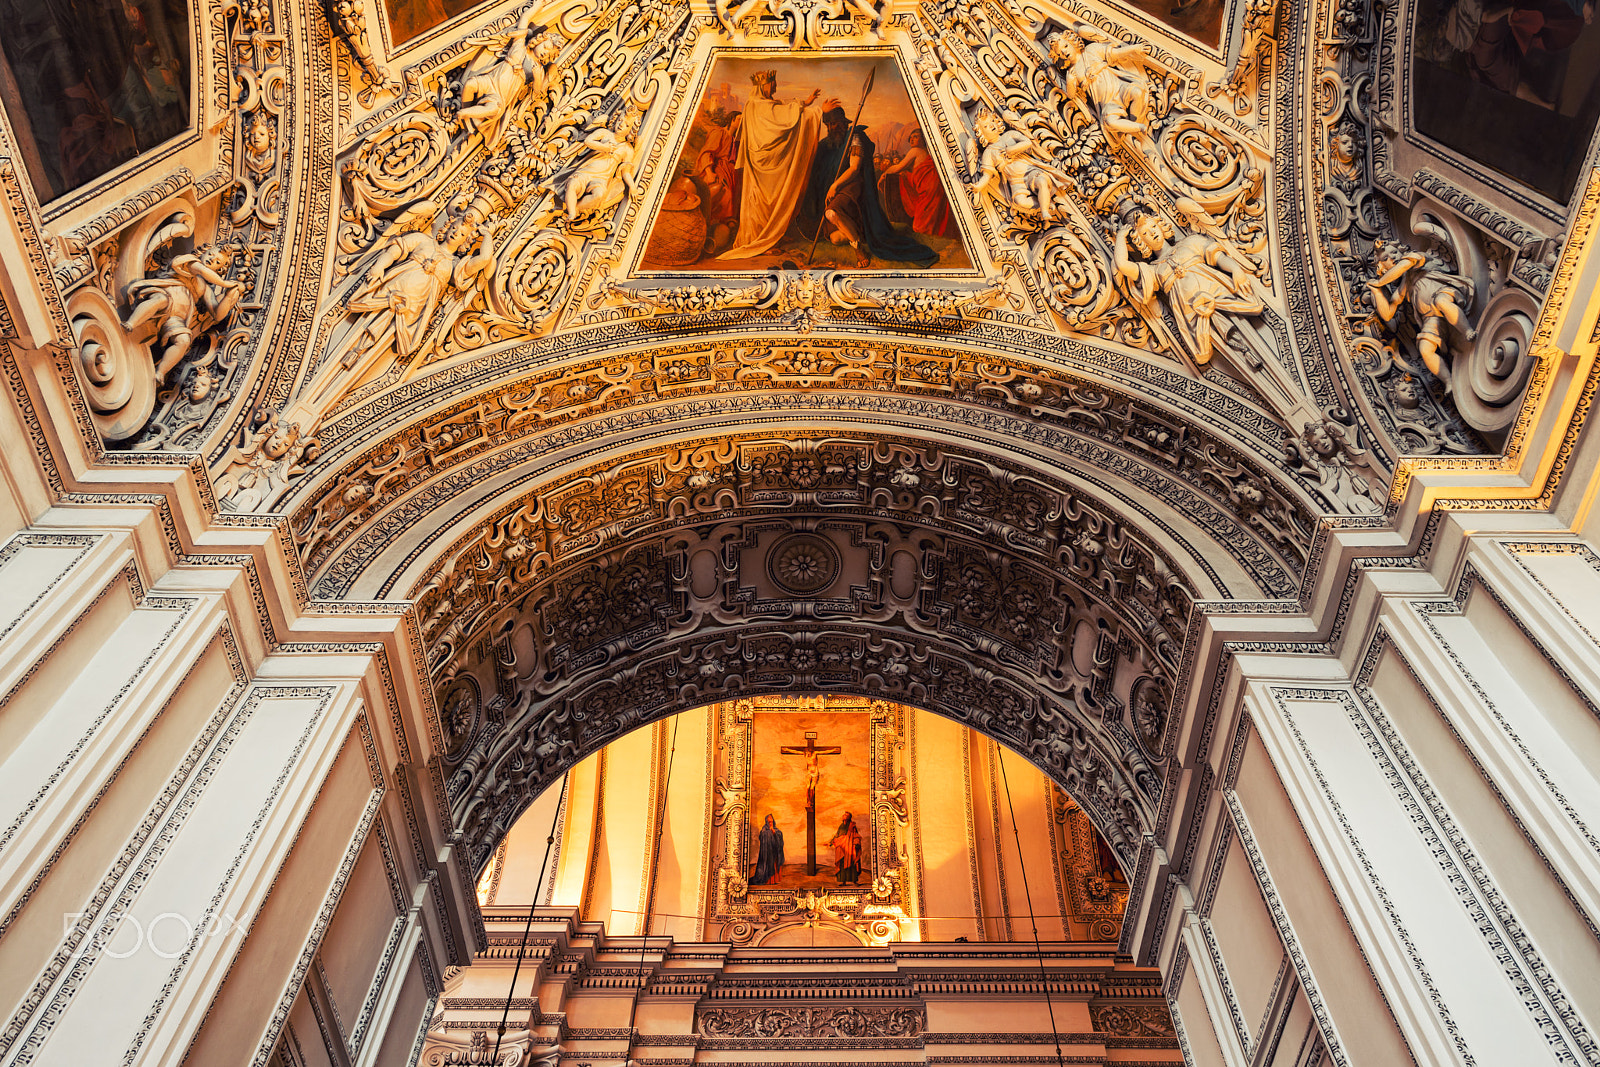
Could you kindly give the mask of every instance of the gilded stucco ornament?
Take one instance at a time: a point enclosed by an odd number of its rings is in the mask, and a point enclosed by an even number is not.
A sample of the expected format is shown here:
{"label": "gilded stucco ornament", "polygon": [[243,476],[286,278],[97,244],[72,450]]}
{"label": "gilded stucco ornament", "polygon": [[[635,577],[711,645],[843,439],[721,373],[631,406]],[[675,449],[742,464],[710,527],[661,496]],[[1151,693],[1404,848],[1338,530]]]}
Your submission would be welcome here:
{"label": "gilded stucco ornament", "polygon": [[171,167],[155,182],[47,239],[54,273],[68,306],[76,350],[72,362],[89,408],[92,425],[105,446],[136,452],[196,450],[249,378],[278,274],[277,251],[287,236],[281,227],[287,196],[282,183],[285,143],[290,136],[293,88],[281,14],[271,3],[217,4],[199,25],[196,118],[190,158],[213,158],[214,166],[197,177],[185,166]]}
{"label": "gilded stucco ornament", "polygon": [[1125,41],[1095,25],[1079,22],[1054,29],[1046,22],[1005,50],[1037,64],[1002,73],[999,50],[1008,30],[962,7],[941,5],[945,23],[963,29],[960,47],[939,50],[942,70],[965,66],[960,50],[972,55],[972,66],[951,94],[962,101],[973,135],[966,148],[970,191],[1000,208],[1005,236],[1026,243],[1048,304],[1066,328],[1166,353],[1199,377],[1216,360],[1228,374],[1259,394],[1290,436],[1324,412],[1301,378],[1293,353],[1285,350],[1273,278],[1264,265],[1266,152],[1252,131],[1229,125],[1196,100],[1194,82],[1137,42]]}
{"label": "gilded stucco ornament", "polygon": [[1277,21],[1278,0],[1245,0],[1240,48],[1225,76],[1207,85],[1207,95],[1229,99],[1237,115],[1249,115],[1256,107],[1256,103],[1265,75],[1270,74],[1274,47],[1278,44]]}
{"label": "gilded stucco ornament", "polygon": [[791,48],[809,50],[818,48],[825,37],[852,36],[863,33],[880,38],[889,0],[711,0],[711,6],[722,32],[737,41],[757,41],[775,36],[786,38]]}
{"label": "gilded stucco ornament", "polygon": [[[78,344],[74,363],[98,432],[109,443],[135,442],[148,431],[157,406],[165,406],[183,430],[197,426],[227,397],[217,386],[217,379],[233,366],[227,351],[239,338],[228,333],[229,320],[247,288],[244,282],[232,276],[244,250],[234,243],[195,244],[198,209],[192,199],[178,196],[121,233],[97,278],[104,289],[86,285],[68,298],[68,308]],[[158,430],[158,437],[171,436],[172,426]]]}
{"label": "gilded stucco ornament", "polygon": [[807,333],[838,311],[881,311],[892,321],[959,326],[962,319],[979,316],[982,311],[1002,304],[1015,311],[1022,309],[1023,299],[1008,287],[1008,280],[1016,271],[1015,262],[1007,260],[998,276],[980,285],[965,283],[907,286],[876,285],[838,271],[774,270],[748,285],[705,283],[659,286],[611,279],[586,302],[591,309],[605,302],[627,303],[660,315],[697,315],[714,311],[745,309],[769,315],[775,325],[786,325]]}
{"label": "gilded stucco ornament", "polygon": [[497,1033],[485,1030],[431,1029],[425,1032],[418,1062],[429,1067],[555,1067],[560,1062],[561,1044],[537,1045],[534,1033],[526,1028]]}
{"label": "gilded stucco ornament", "polygon": [[552,327],[589,246],[612,238],[617,211],[636,197],[637,138],[664,81],[661,58],[675,45],[669,29],[681,25],[688,11],[671,3],[649,1],[576,15],[533,5],[522,9],[508,29],[487,31],[461,66],[434,77],[432,95],[416,93],[346,150],[337,264],[342,291],[323,323],[324,346],[282,410],[284,421],[310,436],[328,413],[361,388],[407,380],[433,363],[488,345],[538,336]]}
{"label": "gilded stucco ornament", "polygon": [[323,9],[330,26],[358,65],[367,85],[368,96],[390,80],[387,72],[379,62],[370,44],[367,27],[366,0],[322,0]]}

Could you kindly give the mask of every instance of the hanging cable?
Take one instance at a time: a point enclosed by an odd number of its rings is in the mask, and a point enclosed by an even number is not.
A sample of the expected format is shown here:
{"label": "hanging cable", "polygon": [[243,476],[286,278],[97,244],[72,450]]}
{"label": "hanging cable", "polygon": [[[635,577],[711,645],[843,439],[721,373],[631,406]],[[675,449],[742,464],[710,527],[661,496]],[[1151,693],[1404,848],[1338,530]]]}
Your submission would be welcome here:
{"label": "hanging cable", "polygon": [[517,982],[538,903],[538,899],[544,884],[546,869],[554,842],[558,822],[563,812],[567,778],[564,774],[561,793],[558,798],[540,869],[540,873],[536,881],[512,977],[502,1016],[498,1027],[493,1056],[489,1062],[498,1062],[498,1055],[505,1032]]}
{"label": "hanging cable", "polygon": [[1042,983],[1054,1041],[1058,1067],[1065,1067],[1059,1032],[1054,1014],[1049,980],[1045,965],[1027,878],[1026,865],[1021,848],[1019,831],[1004,761],[1005,747],[996,744],[997,758],[1006,795],[1024,888],[1025,896]]}
{"label": "hanging cable", "polygon": [[639,987],[631,1003],[628,1024],[629,1044],[625,1058],[627,1067],[633,1067],[634,1061],[632,1054],[634,1040],[633,1029],[635,1024],[638,1003],[642,996],[644,985],[644,972],[656,875],[659,868],[661,840],[667,816],[666,806],[670,795],[670,782],[673,765],[675,761],[676,739],[680,716],[674,716],[667,767],[663,779],[659,812],[656,820],[649,883],[646,889],[644,907],[641,923],[641,945],[636,977]]}

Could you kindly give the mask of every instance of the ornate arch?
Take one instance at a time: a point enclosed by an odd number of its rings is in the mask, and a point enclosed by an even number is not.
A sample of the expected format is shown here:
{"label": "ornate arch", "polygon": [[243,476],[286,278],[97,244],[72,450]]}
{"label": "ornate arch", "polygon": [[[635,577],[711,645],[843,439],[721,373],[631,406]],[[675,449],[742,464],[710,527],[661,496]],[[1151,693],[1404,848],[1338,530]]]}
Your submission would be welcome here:
{"label": "ornate arch", "polygon": [[646,451],[538,487],[477,518],[454,540],[418,538],[423,567],[406,566],[436,689],[456,695],[462,713],[445,716],[445,769],[453,818],[474,863],[481,864],[524,806],[578,760],[627,731],[688,707],[759,691],[848,693],[912,704],[956,718],[1023,753],[1081,801],[1130,865],[1160,796],[1167,716],[1194,601],[1224,592],[1205,558],[1219,550],[1199,517],[1168,526],[1125,512],[1116,498],[977,450],[913,439],[817,432],[689,440],[671,451]]}

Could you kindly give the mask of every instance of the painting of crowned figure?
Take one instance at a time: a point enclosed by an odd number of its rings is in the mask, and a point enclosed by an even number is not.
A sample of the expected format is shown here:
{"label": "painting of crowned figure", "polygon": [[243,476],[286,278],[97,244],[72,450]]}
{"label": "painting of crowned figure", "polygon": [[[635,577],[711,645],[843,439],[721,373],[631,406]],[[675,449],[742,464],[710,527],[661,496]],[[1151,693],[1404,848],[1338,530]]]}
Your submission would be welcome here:
{"label": "painting of crowned figure", "polygon": [[947,190],[894,60],[888,56],[814,59],[717,59],[675,168],[675,176],[653,222],[640,266],[643,270],[762,271],[788,264],[825,269],[872,270],[972,270]]}
{"label": "painting of crowned figure", "polygon": [[871,883],[870,754],[870,718],[867,712],[790,710],[758,711],[753,718],[750,797],[751,827],[749,886],[855,888]]}

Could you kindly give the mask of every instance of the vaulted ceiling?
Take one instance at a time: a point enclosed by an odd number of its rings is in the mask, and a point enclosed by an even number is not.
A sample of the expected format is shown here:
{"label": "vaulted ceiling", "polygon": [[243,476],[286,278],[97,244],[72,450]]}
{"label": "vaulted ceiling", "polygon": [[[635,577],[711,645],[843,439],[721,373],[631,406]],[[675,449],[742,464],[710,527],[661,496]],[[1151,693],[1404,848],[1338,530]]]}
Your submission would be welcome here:
{"label": "vaulted ceiling", "polygon": [[[1568,209],[1414,126],[1404,6],[1205,0],[1206,14],[1108,2],[670,2],[484,4],[446,19],[403,6],[281,1],[196,11],[193,124],[155,167],[130,165],[44,206],[86,402],[78,416],[115,464],[198,453],[232,522],[286,516],[313,599],[415,599],[437,686],[467,694],[450,724],[451,800],[479,863],[529,799],[575,760],[637,724],[759,686],[880,695],[953,714],[1024,751],[1077,796],[1126,860],[1159,804],[1167,704],[1185,682],[1181,650],[1196,602],[1292,600],[1313,560],[1319,523],[1381,523],[1399,456],[1497,451],[1532,368],[1532,327]],[[869,67],[883,72],[874,108],[905,97],[895,124],[872,124],[882,171],[906,159],[915,127],[948,210],[935,266],[790,243],[722,265],[710,184],[695,154],[755,89],[723,82],[753,64],[782,66],[781,100]],[[669,263],[658,235],[681,225],[689,232]]]}

